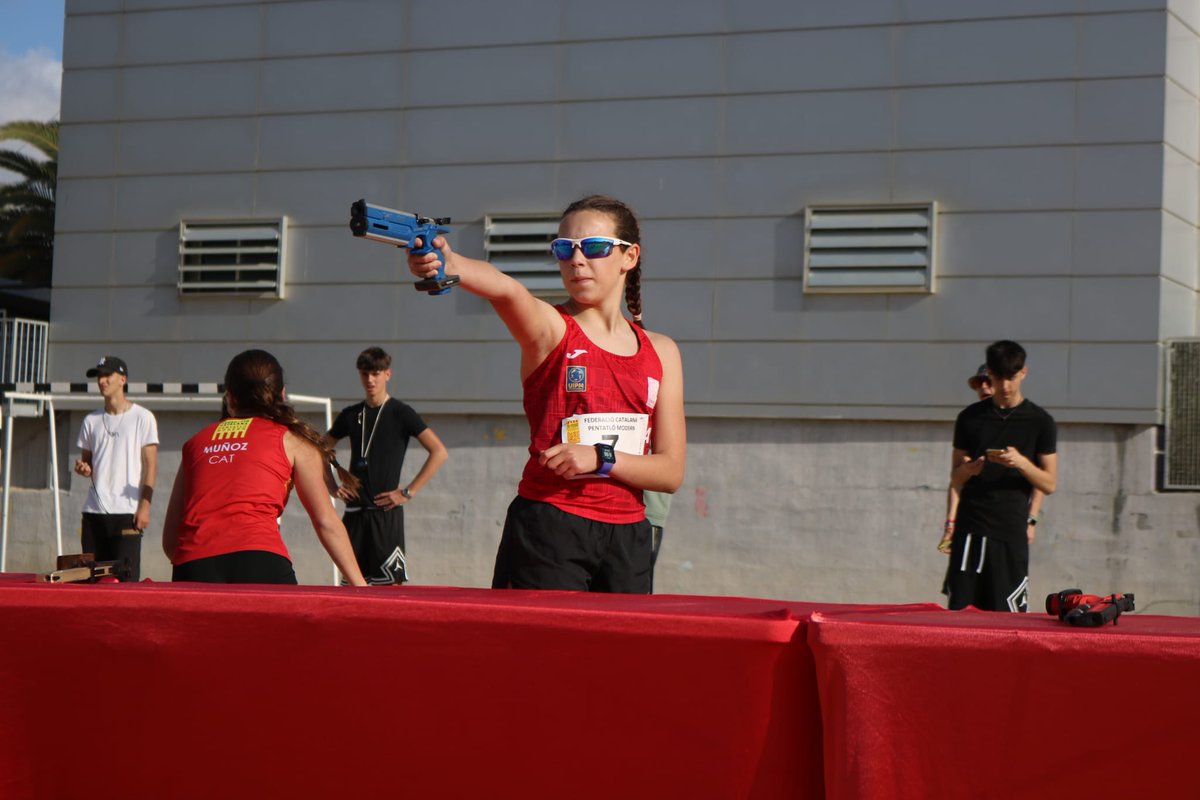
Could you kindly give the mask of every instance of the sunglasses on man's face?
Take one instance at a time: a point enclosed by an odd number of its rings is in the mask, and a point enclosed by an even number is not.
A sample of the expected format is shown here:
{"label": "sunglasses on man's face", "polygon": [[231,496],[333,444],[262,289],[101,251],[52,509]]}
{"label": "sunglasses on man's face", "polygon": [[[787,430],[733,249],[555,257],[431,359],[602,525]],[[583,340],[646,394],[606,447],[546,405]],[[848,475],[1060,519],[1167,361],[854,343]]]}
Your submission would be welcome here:
{"label": "sunglasses on man's face", "polygon": [[630,242],[610,237],[595,236],[579,239],[559,238],[552,241],[550,245],[551,252],[557,260],[564,261],[570,260],[575,249],[578,248],[584,257],[590,259],[608,257],[611,253],[614,246],[631,246]]}

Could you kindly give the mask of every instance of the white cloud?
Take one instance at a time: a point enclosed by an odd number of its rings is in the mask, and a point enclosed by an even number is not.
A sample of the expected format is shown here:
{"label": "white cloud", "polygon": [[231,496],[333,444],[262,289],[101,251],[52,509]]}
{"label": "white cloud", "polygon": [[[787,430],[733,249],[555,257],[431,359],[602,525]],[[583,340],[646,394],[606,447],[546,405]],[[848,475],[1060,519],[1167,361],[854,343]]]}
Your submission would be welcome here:
{"label": "white cloud", "polygon": [[[62,74],[62,65],[47,48],[27,51],[24,55],[16,55],[0,50],[0,123],[19,120],[47,121],[59,118]],[[40,158],[40,153],[34,147],[18,142],[8,141],[0,146]],[[0,170],[0,184],[14,181],[17,176],[5,170]]]}
{"label": "white cloud", "polygon": [[62,74],[62,65],[48,49],[35,49],[20,55],[0,51],[0,123],[15,120],[48,121],[59,117]]}

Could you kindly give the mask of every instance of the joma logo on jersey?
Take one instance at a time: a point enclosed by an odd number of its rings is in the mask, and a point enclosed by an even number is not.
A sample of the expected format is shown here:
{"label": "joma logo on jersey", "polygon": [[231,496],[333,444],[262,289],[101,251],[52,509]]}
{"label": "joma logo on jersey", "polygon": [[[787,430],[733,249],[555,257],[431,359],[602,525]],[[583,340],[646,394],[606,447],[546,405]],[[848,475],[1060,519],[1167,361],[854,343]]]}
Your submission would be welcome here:
{"label": "joma logo on jersey", "polygon": [[587,368],[584,366],[568,366],[566,370],[565,389],[568,392],[585,392],[587,380],[586,373]]}
{"label": "joma logo on jersey", "polygon": [[214,431],[212,438],[213,441],[239,438],[244,438],[251,423],[253,418],[245,419],[227,419],[221,422]]}

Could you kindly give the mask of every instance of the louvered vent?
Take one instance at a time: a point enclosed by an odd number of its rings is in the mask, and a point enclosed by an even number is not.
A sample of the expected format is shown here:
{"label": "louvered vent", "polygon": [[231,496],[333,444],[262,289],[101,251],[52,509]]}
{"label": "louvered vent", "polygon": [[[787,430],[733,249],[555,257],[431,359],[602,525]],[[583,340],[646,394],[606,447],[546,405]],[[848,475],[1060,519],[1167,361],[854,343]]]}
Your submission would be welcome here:
{"label": "louvered vent", "polygon": [[284,245],[286,234],[286,218],[265,220],[181,221],[179,238],[179,293],[184,296],[207,295],[230,295],[283,298]]}
{"label": "louvered vent", "polygon": [[539,295],[560,295],[565,293],[556,261],[550,253],[549,244],[557,235],[559,215],[487,215],[485,219],[485,257],[498,268],[522,282],[532,293]]}
{"label": "louvered vent", "polygon": [[1165,455],[1164,489],[1200,490],[1200,340],[1178,340],[1167,343],[1167,374],[1168,396]]}
{"label": "louvered vent", "polygon": [[929,293],[933,291],[936,203],[914,206],[854,207],[811,207],[806,210],[804,290],[811,293],[883,292]]}

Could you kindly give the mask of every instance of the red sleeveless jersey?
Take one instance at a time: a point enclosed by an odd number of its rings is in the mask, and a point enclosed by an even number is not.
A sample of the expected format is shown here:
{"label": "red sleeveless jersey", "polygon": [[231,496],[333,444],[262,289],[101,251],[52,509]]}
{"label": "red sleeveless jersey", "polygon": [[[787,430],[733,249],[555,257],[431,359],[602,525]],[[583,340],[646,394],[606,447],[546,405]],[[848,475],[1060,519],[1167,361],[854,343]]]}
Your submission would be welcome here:
{"label": "red sleeveless jersey", "polygon": [[[649,442],[663,367],[653,346],[641,327],[629,323],[638,338],[639,350],[632,356],[619,356],[603,350],[589,340],[575,320],[558,308],[566,323],[566,333],[558,345],[524,381],[524,408],[531,430],[530,454],[517,493],[527,499],[549,503],[562,510],[592,520],[622,524],[640,521],[646,516],[641,491],[616,479],[594,476],[567,480],[538,464],[538,453],[563,441],[564,420],[581,415],[609,415],[618,422],[645,415],[645,436],[626,436],[626,440],[615,444],[620,462],[620,451],[644,454]],[[622,430],[633,427],[618,425]]]}
{"label": "red sleeveless jersey", "polygon": [[252,550],[272,552],[289,558],[288,552],[281,537],[277,520],[282,513],[289,495],[292,468],[282,443],[287,427],[261,417],[231,418],[209,425],[186,442],[182,451],[181,473],[186,482],[185,500],[175,564],[228,553]]}

